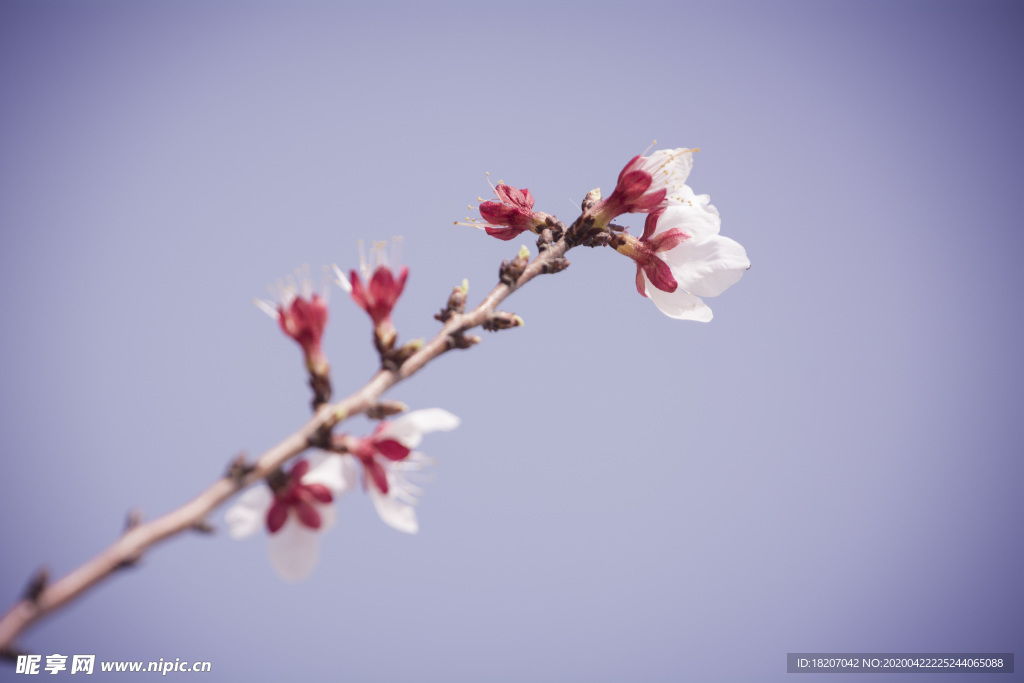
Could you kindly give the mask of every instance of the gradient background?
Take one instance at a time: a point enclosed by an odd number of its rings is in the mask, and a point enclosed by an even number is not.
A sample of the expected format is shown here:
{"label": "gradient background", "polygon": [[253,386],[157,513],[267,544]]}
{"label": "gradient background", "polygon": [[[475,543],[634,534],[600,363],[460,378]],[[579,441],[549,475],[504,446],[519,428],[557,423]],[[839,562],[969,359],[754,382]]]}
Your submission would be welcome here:
{"label": "gradient background", "polygon": [[[575,250],[569,271],[537,280],[506,303],[527,327],[493,335],[471,352],[449,354],[388,395],[415,408],[442,406],[464,419],[459,431],[427,437],[422,449],[439,460],[419,510],[422,532],[413,538],[384,527],[361,491],[344,498],[312,579],[290,586],[271,573],[264,539],[182,536],[24,635],[21,646],[38,653],[95,654],[101,659],[212,661],[212,680],[491,681],[786,681],[786,652],[1024,652],[1022,235],[1024,7],[1020,2],[445,3],[431,6],[388,1],[372,9],[340,3],[6,2],[0,8],[0,275],[6,305],[0,332],[0,535],[0,597],[8,605],[40,563],[61,576],[113,541],[133,505],[151,519],[183,503],[221,474],[235,452],[260,453],[306,420],[309,399],[298,350],[249,301],[298,265],[357,264],[356,242],[402,235],[412,279],[394,317],[403,339],[435,334],[433,314],[464,276],[478,302],[523,240],[505,244],[451,223],[488,190],[483,173],[532,190],[541,209],[570,222],[589,188],[611,190],[621,166],[656,138],[660,147],[700,146],[689,184],[721,209],[724,233],[746,246],[754,268],[712,304],[710,325],[669,320],[635,293],[633,264],[609,250]],[[325,343],[338,396],[360,387],[375,368],[366,316],[336,289]]]}

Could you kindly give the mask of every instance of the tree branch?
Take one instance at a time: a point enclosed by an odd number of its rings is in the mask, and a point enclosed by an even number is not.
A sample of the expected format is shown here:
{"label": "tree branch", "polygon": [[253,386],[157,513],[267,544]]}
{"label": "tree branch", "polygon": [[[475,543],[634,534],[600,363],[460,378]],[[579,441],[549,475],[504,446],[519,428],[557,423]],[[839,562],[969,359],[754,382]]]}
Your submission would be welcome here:
{"label": "tree branch", "polygon": [[[57,581],[49,583],[44,569],[37,572],[23,598],[12,606],[0,619],[0,653],[10,657],[16,655],[15,639],[37,620],[59,609],[120,569],[136,564],[151,546],[185,531],[209,529],[206,517],[239,491],[257,482],[315,444],[322,443],[336,425],[350,417],[373,410],[386,390],[417,372],[434,359],[454,348],[466,348],[478,342],[480,338],[467,338],[464,333],[487,322],[499,304],[513,292],[540,274],[560,271],[568,265],[564,255],[571,246],[563,235],[567,234],[563,225],[554,220],[550,229],[546,229],[538,242],[540,253],[515,278],[505,277],[506,267],[502,268],[502,281],[475,308],[466,314],[450,309],[441,330],[397,368],[380,370],[358,391],[336,403],[319,405],[310,420],[299,429],[265,452],[250,467],[241,457],[231,464],[226,475],[179,508],[151,521],[130,526],[118,540],[94,557]],[[560,238],[555,242],[552,233]]]}

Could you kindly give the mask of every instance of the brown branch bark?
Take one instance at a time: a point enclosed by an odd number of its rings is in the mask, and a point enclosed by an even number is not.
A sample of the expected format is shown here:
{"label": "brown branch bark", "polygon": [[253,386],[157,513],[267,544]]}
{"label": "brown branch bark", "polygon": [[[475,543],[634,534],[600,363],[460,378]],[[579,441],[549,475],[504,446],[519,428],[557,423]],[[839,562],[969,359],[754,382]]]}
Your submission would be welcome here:
{"label": "brown branch bark", "polygon": [[541,239],[542,250],[514,281],[497,285],[476,308],[467,313],[451,312],[440,331],[396,370],[381,369],[361,389],[336,403],[320,405],[305,425],[262,454],[252,467],[235,464],[228,473],[181,507],[153,520],[129,528],[118,540],[91,559],[55,582],[34,581],[32,589],[0,618],[0,653],[12,656],[16,651],[14,640],[37,620],[59,609],[120,569],[136,563],[150,547],[168,538],[189,530],[203,528],[208,515],[242,489],[259,481],[317,442],[336,425],[347,418],[370,410],[386,390],[417,372],[430,362],[453,348],[465,348],[476,342],[464,338],[463,333],[484,324],[499,304],[514,291],[542,273],[562,270],[567,264],[563,257],[571,246],[565,238],[550,242],[550,233],[547,240]]}

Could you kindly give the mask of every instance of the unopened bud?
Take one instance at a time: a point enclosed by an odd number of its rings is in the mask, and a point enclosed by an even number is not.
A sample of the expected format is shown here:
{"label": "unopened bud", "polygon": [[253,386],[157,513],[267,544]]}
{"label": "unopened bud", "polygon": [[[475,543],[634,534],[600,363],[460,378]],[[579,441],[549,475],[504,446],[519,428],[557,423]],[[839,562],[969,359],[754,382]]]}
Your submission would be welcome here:
{"label": "unopened bud", "polygon": [[527,247],[524,244],[520,249],[515,258],[511,261],[503,261],[499,273],[500,281],[510,286],[514,286],[524,271],[529,261],[530,253]]}
{"label": "unopened bud", "polygon": [[376,420],[381,420],[387,417],[404,412],[408,410],[408,406],[402,402],[396,401],[381,401],[372,405],[366,412],[367,417]]}
{"label": "unopened bud", "polygon": [[236,484],[241,485],[246,476],[255,469],[254,465],[247,463],[245,453],[241,452],[230,462],[226,474],[227,477],[233,480]]}
{"label": "unopened bud", "polygon": [[406,343],[398,349],[390,352],[385,359],[385,366],[389,369],[397,370],[410,357],[422,348],[424,343],[422,339],[415,339]]}
{"label": "unopened bud", "polygon": [[211,534],[215,533],[216,529],[208,520],[204,518],[193,523],[190,527],[193,531],[204,534]]}
{"label": "unopened bud", "polygon": [[587,193],[581,205],[582,212],[586,212],[600,201],[602,197],[600,188],[596,188]]}
{"label": "unopened bud", "polygon": [[45,567],[40,567],[33,575],[25,589],[23,594],[24,598],[31,602],[36,602],[45,589],[49,579],[49,570]]}
{"label": "unopened bud", "polygon": [[487,317],[483,324],[484,329],[490,331],[496,331],[525,325],[523,320],[520,316],[506,312],[491,312]]}
{"label": "unopened bud", "polygon": [[549,248],[554,239],[552,231],[550,227],[545,227],[540,233],[536,243],[539,252],[542,252]]}
{"label": "unopened bud", "polygon": [[542,268],[542,272],[550,274],[560,272],[569,267],[570,261],[564,257],[560,257],[544,263]]}
{"label": "unopened bud", "polygon": [[451,317],[453,313],[463,313],[465,309],[465,305],[469,287],[467,279],[464,279],[461,285],[454,288],[445,307],[437,314],[433,317],[442,322],[447,322]]}
{"label": "unopened bud", "polygon": [[466,349],[481,342],[482,340],[478,335],[465,335],[460,332],[449,335],[448,340],[448,349]]}
{"label": "unopened bud", "polygon": [[417,351],[423,346],[424,342],[422,339],[415,339],[408,342],[401,347],[401,353],[411,355]]}

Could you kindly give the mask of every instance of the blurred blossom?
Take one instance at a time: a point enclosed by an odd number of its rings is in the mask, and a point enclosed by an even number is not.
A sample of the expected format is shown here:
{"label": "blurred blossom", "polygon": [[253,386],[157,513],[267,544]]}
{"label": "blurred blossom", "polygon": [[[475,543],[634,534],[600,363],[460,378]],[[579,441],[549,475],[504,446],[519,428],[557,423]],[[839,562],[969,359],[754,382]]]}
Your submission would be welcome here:
{"label": "blurred blossom", "polygon": [[296,462],[289,472],[272,485],[264,484],[254,486],[240,496],[236,504],[227,511],[225,519],[232,538],[246,538],[265,526],[269,535],[268,552],[274,570],[287,581],[298,581],[308,577],[314,568],[318,557],[318,533],[325,531],[334,524],[335,514],[332,504],[335,498],[350,489],[355,480],[354,466],[346,458],[316,452],[309,459]]}
{"label": "blurred blossom", "polygon": [[279,281],[276,286],[277,299],[276,303],[258,299],[254,300],[255,304],[271,317],[277,320],[284,333],[298,343],[302,349],[307,367],[311,374],[322,377],[328,374],[329,364],[321,349],[321,341],[328,318],[326,295],[326,288],[322,296],[314,291],[307,273],[300,271],[299,284],[290,278],[283,282]]}
{"label": "blurred blossom", "polygon": [[417,533],[418,521],[413,507],[423,490],[406,479],[408,473],[421,471],[431,460],[414,449],[421,443],[424,435],[436,431],[450,431],[460,424],[459,418],[442,409],[434,408],[411,412],[393,421],[382,421],[371,436],[355,439],[349,450],[354,458],[363,465],[365,486],[382,520],[391,527],[407,533]]}
{"label": "blurred blossom", "polygon": [[[372,267],[365,257],[360,243],[360,269],[350,271],[349,282],[343,282],[345,278],[340,278],[338,284],[344,289],[349,289],[353,300],[371,317],[377,340],[386,348],[393,346],[397,333],[391,320],[391,313],[404,288],[409,271],[408,267],[403,266],[394,272],[389,264],[386,241],[373,244],[370,257],[375,261]],[[360,278],[360,270],[365,283]]]}

